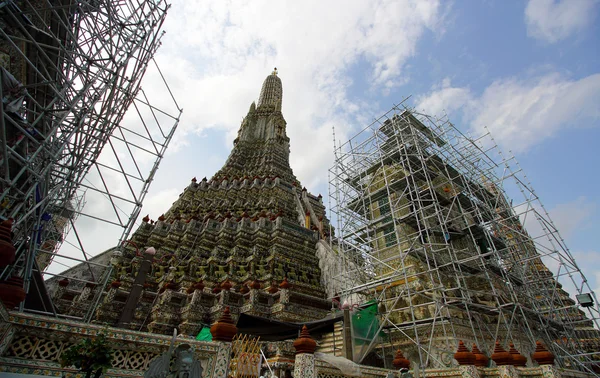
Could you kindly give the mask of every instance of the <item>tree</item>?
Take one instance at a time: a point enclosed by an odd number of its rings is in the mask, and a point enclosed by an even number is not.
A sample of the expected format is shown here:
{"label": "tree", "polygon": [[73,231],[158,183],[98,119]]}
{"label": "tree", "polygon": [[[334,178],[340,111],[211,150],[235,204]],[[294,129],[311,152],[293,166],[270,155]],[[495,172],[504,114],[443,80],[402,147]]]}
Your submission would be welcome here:
{"label": "tree", "polygon": [[113,350],[108,345],[106,334],[103,332],[94,337],[85,339],[77,344],[70,347],[61,354],[60,361],[62,367],[70,366],[74,366],[82,372],[86,374],[86,378],[91,378],[94,372],[94,378],[99,378],[104,371],[111,366],[112,354]]}

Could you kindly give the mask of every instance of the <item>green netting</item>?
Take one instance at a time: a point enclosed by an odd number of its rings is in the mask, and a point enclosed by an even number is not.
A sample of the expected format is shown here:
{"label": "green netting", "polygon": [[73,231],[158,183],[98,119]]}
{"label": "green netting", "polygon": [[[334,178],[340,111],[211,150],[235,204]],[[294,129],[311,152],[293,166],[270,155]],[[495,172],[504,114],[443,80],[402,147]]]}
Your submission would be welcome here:
{"label": "green netting", "polygon": [[356,362],[361,361],[364,356],[376,345],[377,345],[380,338],[385,337],[383,332],[378,333],[380,324],[377,317],[378,309],[377,301],[373,300],[361,306],[362,308],[353,313],[351,317],[352,332],[353,360]]}
{"label": "green netting", "polygon": [[366,303],[362,309],[356,311],[352,316],[352,335],[356,344],[369,344],[371,340],[375,337],[379,327],[379,322],[377,318],[377,302],[373,300]]}
{"label": "green netting", "polygon": [[212,341],[212,335],[209,328],[204,326],[196,337],[196,340],[203,341]]}

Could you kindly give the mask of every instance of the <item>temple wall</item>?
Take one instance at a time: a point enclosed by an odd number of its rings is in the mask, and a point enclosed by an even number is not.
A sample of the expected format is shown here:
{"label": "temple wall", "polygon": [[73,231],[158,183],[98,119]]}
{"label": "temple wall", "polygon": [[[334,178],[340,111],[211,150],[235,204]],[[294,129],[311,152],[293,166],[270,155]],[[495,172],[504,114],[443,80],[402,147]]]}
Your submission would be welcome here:
{"label": "temple wall", "polygon": [[[320,240],[317,244],[317,250],[316,255],[319,261],[319,267],[321,271],[321,284],[325,290],[328,298],[333,298],[344,289],[348,289],[357,286],[362,283],[359,279],[357,274],[355,278],[344,277],[341,275],[348,271],[353,271],[347,267],[352,266],[352,262],[347,259],[343,259],[343,255],[332,249],[326,241]],[[341,301],[347,300],[349,304],[359,304],[365,300],[357,294],[353,294],[347,298],[341,298]]]}
{"label": "temple wall", "polygon": [[[90,264],[81,263],[61,273],[62,276],[90,281],[93,282],[97,281],[102,276],[107,266],[109,265],[112,253],[115,249],[111,248],[89,259]],[[56,293],[58,282],[62,277],[55,276],[45,281],[46,286],[50,295],[52,296]],[[82,289],[85,283],[74,280],[70,284],[70,289]]]}
{"label": "temple wall", "polygon": [[[0,376],[9,375],[7,373],[63,377],[82,376],[79,372],[72,368],[62,368],[58,362],[61,354],[67,348],[87,337],[93,337],[102,331],[107,334],[113,353],[113,367],[102,376],[107,378],[143,376],[151,360],[167,351],[172,337],[166,336],[106,327],[59,319],[15,312],[8,313],[0,303]],[[180,335],[176,340],[175,345],[186,343],[194,348],[196,357],[204,368],[203,377],[225,377],[228,371],[231,343],[217,342],[203,342]],[[465,369],[461,366],[441,369],[429,369],[409,372],[413,378],[443,377],[448,378],[488,378],[503,377],[503,367]],[[509,367],[513,373],[513,378],[589,378],[594,376],[582,372],[556,368],[549,365],[533,367]],[[315,360],[314,376],[321,378],[340,378],[347,377],[337,368],[325,362]],[[360,366],[360,376],[370,378],[382,378],[401,377],[398,371],[364,366]]]}
{"label": "temple wall", "polygon": [[[440,369],[429,369],[418,371],[410,370],[411,378],[432,378],[436,377],[451,378],[499,378],[503,377],[501,370],[499,367],[487,368],[475,367],[473,372],[469,372],[462,367],[456,367]],[[549,369],[539,366],[535,367],[513,367],[516,374],[513,378],[587,378],[595,377],[594,375],[572,370],[552,368],[554,375],[547,374]],[[345,378],[349,376],[343,374],[340,370],[323,361],[315,360],[315,366],[316,372],[315,376],[318,378]],[[401,376],[399,372],[386,369],[364,366],[360,366],[360,376],[368,378],[400,378]]]}
{"label": "temple wall", "polygon": [[[73,368],[61,368],[59,361],[60,355],[69,347],[87,337],[93,337],[101,332],[106,332],[113,352],[112,366],[102,377],[142,377],[151,360],[167,351],[172,337],[87,324],[66,320],[20,313],[8,313],[0,303],[0,377],[4,373],[31,374],[64,377],[75,377],[79,372]],[[179,335],[175,342],[175,346],[185,343],[191,345],[195,351],[195,356],[200,362],[204,370],[203,377],[212,377],[225,370],[229,360],[223,358],[222,349],[230,349],[229,344],[220,342],[203,342]]]}

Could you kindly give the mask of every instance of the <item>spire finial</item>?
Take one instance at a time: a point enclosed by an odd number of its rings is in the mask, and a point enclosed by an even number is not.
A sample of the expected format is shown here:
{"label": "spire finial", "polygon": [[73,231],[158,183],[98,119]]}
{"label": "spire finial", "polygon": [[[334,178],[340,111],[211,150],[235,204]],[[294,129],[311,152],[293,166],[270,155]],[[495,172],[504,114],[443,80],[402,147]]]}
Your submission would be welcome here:
{"label": "spire finial", "polygon": [[271,111],[281,111],[281,105],[283,94],[282,84],[280,79],[277,74],[277,68],[274,68],[274,70],[271,74],[267,76],[263,83],[258,102],[256,105],[256,110]]}

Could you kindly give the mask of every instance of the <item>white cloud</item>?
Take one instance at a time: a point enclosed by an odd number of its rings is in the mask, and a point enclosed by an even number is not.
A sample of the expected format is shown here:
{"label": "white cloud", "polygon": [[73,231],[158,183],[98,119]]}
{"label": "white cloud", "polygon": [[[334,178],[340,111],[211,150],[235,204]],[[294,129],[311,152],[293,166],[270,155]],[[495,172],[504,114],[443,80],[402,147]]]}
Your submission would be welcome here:
{"label": "white cloud", "polygon": [[[598,257],[600,253],[599,251],[591,251],[573,251],[572,254],[579,268],[580,269],[585,270],[587,282],[585,284],[579,283],[580,286],[583,293],[593,291],[598,299],[600,300],[600,264],[598,264]],[[576,291],[572,282],[566,281],[565,289],[571,289],[570,293],[575,293]],[[576,295],[571,295],[574,300]],[[576,279],[580,277],[575,277]]]}
{"label": "white cloud", "polygon": [[444,112],[451,113],[463,107],[468,107],[473,100],[471,92],[468,88],[452,87],[450,79],[446,78],[442,82],[440,86],[435,86],[430,94],[416,97],[417,106],[417,110],[423,111],[429,114],[441,116]]}
{"label": "white cloud", "polygon": [[600,74],[592,75],[579,80],[570,80],[556,74],[550,74],[533,81],[519,81],[515,79],[501,80],[495,82],[485,90],[478,102],[472,125],[477,131],[483,131],[483,127],[487,126],[492,131],[493,135],[510,148],[518,151],[522,151],[548,137],[552,136],[561,128],[583,124],[586,119],[596,119],[600,117],[600,111],[597,106],[597,102],[600,97]]}
{"label": "white cloud", "polygon": [[[596,203],[589,200],[585,197],[580,197],[572,201],[555,205],[549,212],[551,219],[563,238],[569,241],[576,230],[584,229],[588,221],[596,213]],[[600,273],[599,252],[595,251],[590,251],[572,250],[571,254],[577,266],[586,276],[586,284],[578,272],[573,271],[573,282],[566,277],[560,280],[565,290],[572,294],[573,299],[576,292],[575,283],[584,292],[588,291],[587,285],[589,285],[589,289],[595,292],[598,298],[600,298]]]}
{"label": "white cloud", "polygon": [[590,201],[585,197],[580,197],[575,200],[567,203],[558,204],[550,211],[550,215],[553,220],[556,227],[560,232],[563,238],[568,240],[576,230],[580,230],[589,218],[596,212],[596,203]]}
{"label": "white cloud", "polygon": [[183,192],[184,188],[171,188],[160,191],[152,195],[149,195],[144,202],[144,204],[141,213],[142,217],[148,214],[152,220],[156,220],[160,215],[165,213],[178,198],[181,193]]}
{"label": "white cloud", "polygon": [[599,252],[588,250],[574,250],[568,251],[563,248],[564,243],[557,243],[557,235],[551,234],[548,225],[552,220],[555,229],[559,231],[561,237],[569,240],[575,230],[584,228],[587,222],[595,214],[596,204],[584,197],[580,197],[569,202],[558,204],[549,209],[548,216],[538,201],[516,205],[515,210],[530,237],[534,240],[537,251],[542,255],[542,260],[547,268],[551,271],[569,294],[573,300],[579,289],[583,292],[594,291],[600,299],[600,264],[598,260]]}
{"label": "white cloud", "polygon": [[[592,286],[594,292],[596,296],[596,300],[599,301],[600,301],[600,270],[598,270],[594,272],[594,281],[592,282],[595,282],[594,286]],[[598,256],[598,252],[596,252],[596,257]]]}
{"label": "white cloud", "polygon": [[[351,127],[374,111],[363,103],[349,99],[348,91],[352,83],[349,70],[359,62],[368,62],[372,90],[384,92],[407,81],[404,68],[408,59],[415,55],[417,42],[426,30],[442,31],[439,0],[421,1],[412,0],[364,2],[232,2],[214,1],[201,2],[179,2],[170,9],[165,26],[167,33],[157,58],[173,91],[184,111],[175,142],[180,145],[185,144],[186,134],[210,128],[221,128],[229,138],[224,148],[230,148],[234,136],[251,102],[258,97],[262,82],[275,65],[279,69],[284,89],[283,112],[288,122],[288,135],[291,140],[291,165],[299,179],[306,185],[326,183],[327,170],[332,164],[332,126],[336,127],[337,138],[345,140]],[[145,77],[151,84],[159,77]]]}
{"label": "white cloud", "polygon": [[440,109],[444,109],[450,113],[459,109],[463,111],[465,121],[477,135],[484,134],[486,126],[491,132],[493,136],[504,148],[519,152],[524,151],[531,147],[556,134],[561,128],[585,126],[588,121],[600,118],[600,110],[597,105],[600,94],[600,74],[591,75],[578,80],[571,80],[555,73],[551,73],[541,77],[529,80],[520,80],[513,78],[497,80],[487,87],[479,97],[467,88],[453,87],[446,85],[423,96],[417,98],[417,108],[432,114],[439,114]]}
{"label": "white cloud", "polygon": [[527,27],[527,32],[529,36],[549,43],[553,43],[567,38],[575,33],[580,31],[592,23],[594,18],[595,8],[598,2],[597,0],[530,0],[525,10],[525,19]]}

